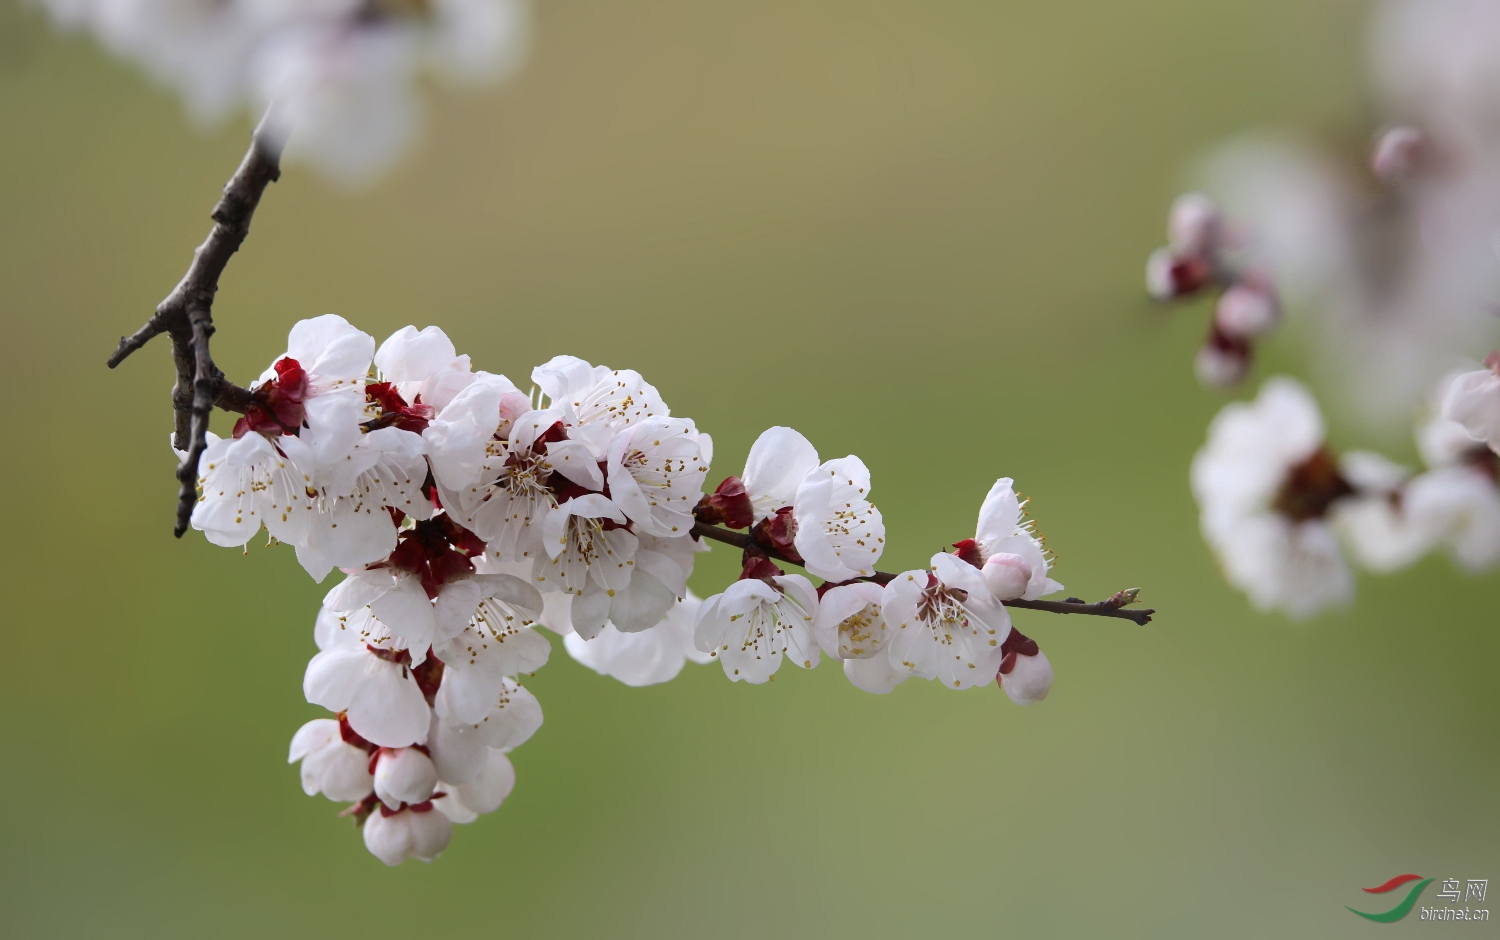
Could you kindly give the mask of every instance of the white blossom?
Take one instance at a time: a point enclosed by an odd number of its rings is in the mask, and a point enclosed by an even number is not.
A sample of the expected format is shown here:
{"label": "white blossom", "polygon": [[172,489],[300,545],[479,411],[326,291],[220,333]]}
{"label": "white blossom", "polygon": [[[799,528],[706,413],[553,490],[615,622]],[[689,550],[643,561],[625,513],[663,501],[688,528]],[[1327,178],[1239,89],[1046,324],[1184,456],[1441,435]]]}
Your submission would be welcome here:
{"label": "white blossom", "polygon": [[541,726],[543,718],[540,704],[531,692],[513,680],[505,679],[488,713],[477,721],[467,723],[454,714],[440,688],[427,740],[429,751],[441,779],[450,784],[464,783],[483,770],[490,749],[508,752],[526,742]]}
{"label": "white blossom", "polygon": [[[214,544],[227,547],[244,546],[264,525],[271,536],[284,543],[295,545],[306,541],[316,508],[312,488],[311,455],[297,437],[280,437],[275,444],[259,433],[251,432],[239,438],[221,439],[210,432],[199,466],[199,500],[192,513],[191,525]],[[298,457],[308,468],[299,467]]]}
{"label": "white blossom", "polygon": [[441,783],[445,796],[434,799],[434,805],[454,822],[463,824],[474,821],[478,816],[496,811],[513,790],[515,782],[515,771],[504,751],[491,748],[486,750],[484,763],[477,774],[459,784]]}
{"label": "white blossom", "polygon": [[694,625],[702,600],[688,592],[683,599],[676,601],[660,623],[644,631],[624,633],[608,622],[593,639],[586,640],[570,629],[563,632],[564,646],[572,658],[601,675],[610,676],[629,686],[639,687],[672,681],[689,661],[705,665],[711,657],[695,648]]}
{"label": "white blossom", "polygon": [[1004,606],[991,596],[980,570],[952,555],[940,552],[931,558],[931,569],[903,572],[890,582],[882,601],[882,613],[891,633],[890,658],[919,678],[940,680],[946,688],[964,689],[994,682],[1003,656],[1001,646],[1010,631],[1010,618]]}
{"label": "white blossom", "polygon": [[469,355],[458,355],[452,341],[438,326],[428,326],[419,331],[409,324],[387,338],[375,353],[373,361],[382,381],[392,383],[405,401],[414,404],[419,402],[441,412],[457,395],[480,375],[473,372]]}
{"label": "white blossom", "polygon": [[817,666],[819,654],[812,627],[817,607],[817,596],[810,582],[801,575],[781,575],[769,580],[747,579],[737,581],[724,591],[705,600],[698,612],[695,628],[695,645],[701,651],[719,659],[727,676],[734,681],[765,683],[780,667],[784,653],[798,666],[809,668]]}
{"label": "white blossom", "polygon": [[416,84],[427,74],[459,82],[497,79],[517,67],[527,41],[527,5],[521,0],[433,0],[421,3],[349,0],[42,0],[62,26],[93,31],[110,51],[133,60],[183,97],[192,116],[202,121],[217,121],[244,105],[261,111],[274,101],[267,128],[287,143],[287,157],[308,161],[336,181],[349,184],[367,183],[405,153],[421,120]]}
{"label": "white blossom", "polygon": [[818,454],[806,438],[791,428],[777,426],[764,430],[751,447],[742,477],[757,522],[792,504],[798,489],[804,479],[819,466]]}
{"label": "white blossom", "polygon": [[303,686],[307,701],[345,715],[354,732],[377,746],[402,747],[425,742],[432,712],[409,664],[401,661],[401,651],[390,649],[385,638],[364,636],[343,624],[319,631],[319,639],[326,643],[307,665]]}
{"label": "white blossom", "polygon": [[358,801],[371,793],[375,782],[369,770],[370,756],[362,749],[344,741],[337,719],[315,719],[304,724],[295,734],[290,746],[288,763],[303,762],[300,769],[303,788],[308,795],[322,793],[332,801]]}
{"label": "white blossom", "polygon": [[687,535],[693,525],[692,510],[700,498],[704,479],[709,468],[703,455],[701,439],[692,422],[684,418],[645,418],[614,435],[608,449],[608,481],[611,499],[642,533],[664,538]]}
{"label": "white blossom", "polygon": [[552,408],[560,409],[566,425],[583,427],[599,423],[613,433],[647,419],[670,417],[670,411],[658,392],[633,370],[612,370],[605,366],[593,366],[577,357],[559,356],[533,370],[532,381],[548,399]]}
{"label": "white blossom", "polygon": [[822,651],[833,658],[842,660],[846,676],[853,685],[865,691],[880,694],[887,693],[911,675],[911,669],[891,658],[892,632],[886,623],[882,607],[886,592],[884,587],[872,582],[860,581],[828,588],[819,601],[814,623],[815,638]]}
{"label": "white blossom", "polygon": [[[1048,577],[1051,563],[1041,539],[1035,533],[1033,523],[1024,516],[1024,504],[1015,493],[1012,478],[1000,478],[992,486],[981,506],[976,527],[975,542],[979,553],[978,564],[991,572],[987,576],[998,591],[995,596],[1002,601],[1019,597],[1030,600],[1063,590],[1063,585]],[[1009,556],[995,561],[997,565],[1004,565],[1013,570],[1007,571],[986,564],[996,555]],[[1019,594],[1011,594],[1018,587],[1023,587]],[[1016,576],[1025,573],[1024,581]]]}
{"label": "white blossom", "polygon": [[796,527],[794,543],[809,572],[830,581],[841,581],[872,575],[884,547],[885,529],[880,511],[869,502],[870,473],[858,457],[851,455],[824,463],[806,476],[796,489],[793,504]]}
{"label": "white blossom", "polygon": [[554,470],[545,446],[538,441],[558,419],[545,412],[529,410],[529,401],[502,377],[482,374],[435,417],[423,435],[433,475],[446,510],[506,561],[537,557],[541,550],[541,519],[557,502],[550,483]]}

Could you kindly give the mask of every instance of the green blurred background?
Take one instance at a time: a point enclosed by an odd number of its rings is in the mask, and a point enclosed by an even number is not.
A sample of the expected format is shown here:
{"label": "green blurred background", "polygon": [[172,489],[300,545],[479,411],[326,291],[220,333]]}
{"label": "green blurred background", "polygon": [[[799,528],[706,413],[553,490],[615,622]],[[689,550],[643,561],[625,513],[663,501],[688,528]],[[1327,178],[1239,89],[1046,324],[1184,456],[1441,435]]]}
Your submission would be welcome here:
{"label": "green blurred background", "polygon": [[[0,685],[0,934],[29,937],[504,936],[1353,936],[1419,933],[1425,924],[1369,925],[1343,909],[1389,876],[1500,877],[1494,579],[1464,579],[1439,557],[1399,576],[1362,580],[1354,609],[1304,625],[1257,614],[1224,585],[1198,535],[1186,467],[1222,397],[1199,390],[1190,369],[1207,311],[1158,312],[1143,300],[1141,268],[1193,155],[1246,126],[1363,135],[1362,3],[1325,0],[757,2],[542,0],[529,65],[507,86],[436,95],[420,151],[372,191],[344,194],[295,165],[271,191],[219,295],[217,357],[230,376],[247,382],[279,352],[295,319],[337,311],[380,338],[405,323],[440,323],[481,367],[524,381],[531,366],[561,352],[638,370],[717,440],[717,477],[736,471],[761,428],[792,423],[829,456],[857,451],[871,468],[890,534],[884,567],[914,566],[971,530],[980,498],[997,475],[1016,476],[1073,592],[1093,599],[1134,584],[1161,614],[1151,626],[1019,612],[1058,670],[1049,701],[1020,710],[995,689],[959,694],[916,681],[883,698],[857,692],[832,665],[752,688],[691,664],[673,684],[632,690],[574,664],[561,649],[532,681],[547,723],[515,757],[520,782],[502,811],[458,831],[441,860],[386,870],[326,799],[304,797],[284,754],[297,725],[321,714],[299,691],[320,595],[286,550],[219,551],[195,536],[173,541],[168,347],[159,342],[110,373],[102,360],[177,280],[247,139],[247,124],[198,131],[138,70],[0,0],[0,257],[10,402],[0,474],[15,523],[4,546],[6,679]],[[705,559],[692,583],[705,596],[730,578],[735,560],[722,550]],[[1303,369],[1293,340],[1273,341],[1257,373]]]}

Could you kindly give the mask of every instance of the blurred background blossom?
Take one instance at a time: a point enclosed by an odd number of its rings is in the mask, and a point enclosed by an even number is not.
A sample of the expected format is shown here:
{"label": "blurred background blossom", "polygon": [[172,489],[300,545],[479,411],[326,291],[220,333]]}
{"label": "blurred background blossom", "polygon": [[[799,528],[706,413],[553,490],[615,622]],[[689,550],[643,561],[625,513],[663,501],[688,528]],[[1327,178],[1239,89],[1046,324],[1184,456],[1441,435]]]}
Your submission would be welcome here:
{"label": "blurred background blossom", "polygon": [[1500,7],[1480,0],[1387,0],[1370,6],[1367,43],[1368,109],[1350,123],[1346,143],[1331,145],[1330,134],[1298,133],[1290,129],[1247,131],[1205,155],[1197,181],[1223,205],[1256,265],[1268,269],[1299,327],[1297,338],[1310,352],[1322,391],[1338,414],[1389,440],[1402,430],[1439,377],[1462,362],[1480,358],[1500,336],[1500,74]]}

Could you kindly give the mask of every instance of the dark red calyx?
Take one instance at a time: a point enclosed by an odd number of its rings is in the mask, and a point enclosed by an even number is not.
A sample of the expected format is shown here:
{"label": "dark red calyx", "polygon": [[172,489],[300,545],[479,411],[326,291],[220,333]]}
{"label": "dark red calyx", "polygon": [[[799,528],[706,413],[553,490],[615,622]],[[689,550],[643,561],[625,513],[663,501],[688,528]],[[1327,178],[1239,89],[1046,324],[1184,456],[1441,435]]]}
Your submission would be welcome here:
{"label": "dark red calyx", "polygon": [[[433,705],[445,670],[445,664],[434,656],[430,647],[427,656],[423,663],[412,668],[411,672],[419,688],[430,706]],[[424,747],[423,753],[428,753]]]}
{"label": "dark red calyx", "polygon": [[1253,348],[1249,338],[1232,335],[1224,331],[1215,320],[1211,325],[1209,333],[1204,342],[1205,346],[1212,348],[1222,355],[1239,359],[1248,366],[1253,357]]}
{"label": "dark red calyx", "polygon": [[341,738],[345,743],[358,748],[369,754],[373,754],[377,747],[354,731],[348,721],[346,712],[339,712],[338,717],[339,729]]}
{"label": "dark red calyx", "polygon": [[953,544],[958,558],[977,568],[982,568],[984,560],[977,541],[971,538]]}
{"label": "dark red calyx", "polygon": [[803,560],[795,547],[796,522],[791,507],[783,507],[774,514],[763,520],[754,527],[752,533],[757,543],[780,554],[793,563],[801,564]]}
{"label": "dark red calyx", "polygon": [[1194,294],[1208,286],[1213,281],[1213,267],[1205,256],[1197,254],[1173,256],[1170,272],[1171,283],[1174,297],[1182,297]]}
{"label": "dark red calyx", "polygon": [[997,687],[1001,685],[1001,677],[1010,674],[1014,669],[1019,656],[1037,656],[1040,650],[1037,643],[1012,627],[1001,647],[1004,654],[996,678]]}
{"label": "dark red calyx", "polygon": [[392,519],[394,525],[399,529],[405,520],[407,514],[393,506],[388,506],[385,507]]}
{"label": "dark red calyx", "polygon": [[763,549],[758,546],[749,546],[744,551],[742,562],[742,572],[739,579],[759,579],[764,580],[784,575],[784,571],[775,564]]}
{"label": "dark red calyx", "polygon": [[309,390],[309,381],[306,373],[296,360],[284,356],[273,364],[276,376],[251,391],[252,403],[234,426],[233,437],[238,439],[251,431],[268,435],[297,434],[305,418],[305,403]]}
{"label": "dark red calyx", "polygon": [[1464,455],[1463,462],[1485,475],[1493,482],[1500,486],[1500,456],[1485,446],[1481,445],[1472,449]]}
{"label": "dark red calyx", "polygon": [[1002,649],[1008,653],[1013,652],[1019,655],[1034,656],[1038,654],[1039,650],[1038,644],[1033,640],[1012,627],[1006,639],[1002,645]]}
{"label": "dark red calyx", "polygon": [[382,805],[376,795],[371,793],[357,803],[350,806],[340,813],[339,817],[352,816],[357,827],[362,826],[370,815],[375,811],[376,807]]}
{"label": "dark red calyx", "polygon": [[455,522],[445,513],[417,523],[399,534],[397,548],[380,566],[388,566],[417,575],[430,599],[435,599],[442,585],[475,570],[470,557],[484,553],[485,544],[472,533]]}
{"label": "dark red calyx", "polygon": [[733,529],[749,528],[754,522],[753,506],[743,481],[735,476],[730,476],[723,481],[714,492],[703,497],[695,510],[695,516],[705,523],[720,524]]}
{"label": "dark red calyx", "polygon": [[416,804],[401,803],[396,809],[391,809],[382,802],[377,804],[382,817],[389,817],[394,816],[404,811],[410,811],[416,813],[425,813],[430,811],[434,808],[431,797],[429,799]]}
{"label": "dark red calyx", "polygon": [[368,431],[391,426],[416,433],[422,433],[435,415],[435,408],[421,403],[408,404],[392,383],[381,382],[366,384],[366,402],[378,405],[382,411],[379,416],[364,425]]}
{"label": "dark red calyx", "polygon": [[1320,449],[1302,463],[1292,468],[1273,501],[1273,509],[1299,522],[1323,517],[1334,502],[1355,492],[1354,488],[1343,478],[1333,455],[1325,449]]}
{"label": "dark red calyx", "polygon": [[540,454],[546,453],[546,444],[563,441],[567,439],[566,426],[559,420],[537,437],[532,446],[533,452]]}

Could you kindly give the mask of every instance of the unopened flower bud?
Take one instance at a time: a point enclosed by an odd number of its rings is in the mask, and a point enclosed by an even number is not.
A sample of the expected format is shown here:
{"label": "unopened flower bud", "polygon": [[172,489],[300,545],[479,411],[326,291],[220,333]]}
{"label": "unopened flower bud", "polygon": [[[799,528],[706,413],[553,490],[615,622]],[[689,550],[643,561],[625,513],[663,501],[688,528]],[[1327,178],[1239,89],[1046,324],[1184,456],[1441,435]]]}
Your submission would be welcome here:
{"label": "unopened flower bud", "polygon": [[1031,570],[1025,559],[1017,554],[1001,552],[990,556],[983,565],[982,572],[985,581],[994,597],[999,600],[1011,600],[1021,597],[1025,592],[1031,577]]}
{"label": "unopened flower bud", "polygon": [[1055,674],[1046,655],[1039,650],[1033,655],[1012,654],[1006,657],[1006,664],[1011,667],[1007,673],[1004,664],[998,677],[998,682],[1009,698],[1017,705],[1027,705],[1046,699]]}
{"label": "unopened flower bud", "polygon": [[1239,383],[1249,371],[1251,354],[1249,345],[1244,339],[1228,336],[1216,326],[1195,356],[1194,368],[1199,382],[1208,387],[1226,387]]}
{"label": "unopened flower bud", "polygon": [[1212,268],[1206,258],[1198,255],[1180,254],[1169,248],[1159,248],[1149,257],[1146,269],[1146,285],[1149,295],[1155,300],[1166,301],[1193,294],[1208,285],[1212,278]]}
{"label": "unopened flower bud", "polygon": [[363,826],[364,841],[368,850],[388,866],[396,866],[409,857],[429,862],[446,848],[451,837],[452,821],[442,813],[434,811],[429,801],[418,808],[413,807],[394,812],[381,808],[370,814]]}
{"label": "unopened flower bud", "polygon": [[1219,330],[1230,336],[1242,338],[1253,338],[1266,332],[1276,325],[1280,318],[1280,309],[1277,300],[1268,290],[1240,282],[1228,288],[1219,298],[1215,312],[1215,322]]}
{"label": "unopened flower bud", "polygon": [[1409,126],[1398,126],[1386,130],[1378,137],[1371,155],[1371,168],[1377,178],[1388,183],[1411,179],[1420,172],[1427,148],[1427,137],[1419,129]]}
{"label": "unopened flower bud", "polygon": [[391,809],[399,808],[402,803],[413,804],[424,802],[430,798],[438,780],[436,769],[430,757],[416,748],[380,749],[374,760],[374,787],[376,795]]}
{"label": "unopened flower bud", "polygon": [[1202,193],[1190,192],[1178,196],[1171,206],[1168,219],[1168,237],[1171,248],[1180,255],[1199,255],[1211,253],[1217,247],[1221,222],[1218,207],[1210,197]]}

